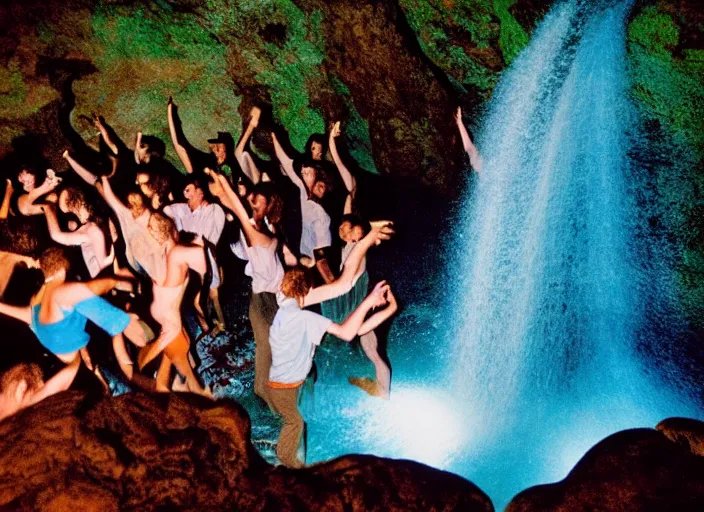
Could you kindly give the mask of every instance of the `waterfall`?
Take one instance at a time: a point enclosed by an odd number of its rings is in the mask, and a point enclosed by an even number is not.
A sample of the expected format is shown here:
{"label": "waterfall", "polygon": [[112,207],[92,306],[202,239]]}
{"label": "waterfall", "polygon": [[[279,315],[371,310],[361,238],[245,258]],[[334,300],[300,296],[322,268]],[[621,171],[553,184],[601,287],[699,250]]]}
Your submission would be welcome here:
{"label": "waterfall", "polygon": [[638,350],[638,343],[659,341],[648,338],[649,316],[657,312],[660,324],[670,322],[668,333],[684,328],[675,316],[666,314],[674,280],[667,262],[642,261],[648,241],[642,235],[643,216],[635,199],[639,168],[629,157],[638,129],[638,117],[629,101],[626,50],[626,18],[633,2],[559,2],[538,26],[530,44],[503,75],[481,126],[477,143],[485,162],[467,197],[466,222],[456,237],[458,290],[454,302],[454,327],[451,331],[453,394],[462,400],[465,415],[476,429],[470,459],[460,471],[501,501],[525,486],[560,478],[594,442],[619,429],[653,425],[668,415],[693,413],[687,402],[650,371]]}

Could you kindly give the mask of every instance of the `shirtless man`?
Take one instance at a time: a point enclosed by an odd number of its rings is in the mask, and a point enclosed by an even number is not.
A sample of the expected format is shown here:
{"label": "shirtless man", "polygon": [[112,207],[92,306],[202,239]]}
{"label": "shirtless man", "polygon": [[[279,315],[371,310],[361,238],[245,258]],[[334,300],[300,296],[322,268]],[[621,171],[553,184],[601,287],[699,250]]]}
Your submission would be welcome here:
{"label": "shirtless man", "polygon": [[92,369],[85,349],[91,336],[85,331],[87,321],[90,320],[113,337],[113,346],[120,368],[131,379],[132,364],[125,347],[123,333],[137,346],[144,346],[146,342],[145,334],[136,315],[126,313],[99,297],[118,285],[118,280],[110,278],[100,279],[85,283],[75,282],[66,282],[66,275],[70,264],[60,248],[49,248],[40,257],[40,266],[45,278],[45,284],[39,295],[39,301],[33,306],[21,307],[0,303],[0,312],[28,324],[42,345],[66,364],[72,364],[82,355],[88,367]]}

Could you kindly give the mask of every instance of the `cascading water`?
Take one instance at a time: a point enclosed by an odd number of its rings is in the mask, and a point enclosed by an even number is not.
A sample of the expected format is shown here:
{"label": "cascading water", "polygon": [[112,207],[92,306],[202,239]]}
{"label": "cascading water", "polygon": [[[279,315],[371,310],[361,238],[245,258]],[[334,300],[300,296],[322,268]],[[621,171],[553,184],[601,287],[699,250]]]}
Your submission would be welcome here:
{"label": "cascading water", "polygon": [[[624,27],[632,1],[560,1],[539,25],[530,44],[505,73],[495,91],[478,140],[485,164],[469,191],[464,219],[454,238],[457,259],[442,292],[456,291],[447,310],[432,311],[425,297],[412,297],[392,329],[389,355],[394,371],[390,403],[362,396],[346,384],[351,358],[333,356],[340,347],[321,347],[315,357],[320,370],[314,398],[304,410],[309,429],[308,463],[352,452],[413,459],[462,474],[484,489],[500,509],[513,495],[530,486],[562,479],[591,445],[619,430],[652,426],[669,415],[704,416],[686,392],[687,374],[674,375],[683,364],[675,347],[687,329],[679,309],[669,244],[648,232],[648,181],[653,170],[632,157],[648,151],[648,142],[638,135],[639,118],[629,101]],[[407,327],[413,318],[424,318],[424,328]],[[404,273],[403,279],[424,279],[423,272],[410,276]]]}
{"label": "cascading water", "polygon": [[[559,4],[543,21],[531,43],[501,79],[478,140],[485,161],[468,201],[466,230],[459,236],[462,284],[456,304],[455,395],[463,398],[463,409],[475,429],[468,458],[457,469],[487,491],[498,505],[526,486],[562,478],[584,452],[598,440],[617,430],[641,426],[651,427],[668,415],[701,416],[645,368],[637,349],[638,343],[668,343],[672,340],[653,340],[649,333],[653,314],[670,334],[684,329],[676,314],[670,314],[673,281],[666,261],[642,261],[645,240],[639,228],[643,218],[635,199],[638,169],[629,158],[632,141],[637,135],[637,119],[628,100],[624,23],[632,2],[583,3],[570,1]],[[656,253],[664,259],[665,249]]]}

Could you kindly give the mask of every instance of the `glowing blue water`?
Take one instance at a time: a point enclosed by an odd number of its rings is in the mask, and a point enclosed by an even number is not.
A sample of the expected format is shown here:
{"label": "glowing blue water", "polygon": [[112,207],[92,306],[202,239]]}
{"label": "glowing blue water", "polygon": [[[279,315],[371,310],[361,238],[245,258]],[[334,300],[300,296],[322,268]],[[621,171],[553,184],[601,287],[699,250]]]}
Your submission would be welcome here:
{"label": "glowing blue water", "polygon": [[395,369],[391,403],[361,397],[337,376],[318,382],[314,409],[308,409],[309,438],[308,463],[353,451],[413,459],[462,474],[488,492],[498,509],[523,488],[562,479],[589,447],[608,435],[624,428],[651,427],[669,415],[703,416],[683,389],[670,386],[687,380],[675,375],[677,364],[656,370],[644,354],[666,352],[686,328],[682,320],[668,246],[648,235],[641,192],[645,171],[629,157],[638,143],[638,118],[628,100],[625,37],[625,20],[632,2],[561,2],[543,19],[529,46],[503,75],[480,131],[479,144],[485,163],[467,199],[465,222],[456,235],[459,257],[447,287],[455,295],[451,313],[424,311],[422,303],[411,305],[405,316],[433,319],[420,327],[416,339],[404,339],[388,350]]}
{"label": "glowing blue water", "polygon": [[[631,2],[601,7],[565,1],[544,20],[529,47],[502,78],[480,136],[485,162],[471,198],[463,240],[464,281],[457,307],[457,354],[454,388],[463,399],[463,409],[478,427],[462,471],[501,503],[522,487],[562,478],[584,452],[597,441],[616,430],[653,425],[668,415],[701,415],[686,404],[690,399],[667,388],[667,376],[650,373],[637,348],[646,344],[650,350],[675,341],[660,336],[684,331],[673,297],[675,283],[668,265],[667,247],[654,250],[642,232],[643,214],[635,202],[640,170],[628,157],[637,134],[637,119],[628,100],[625,39],[625,20]],[[646,245],[656,260],[642,261]],[[654,332],[655,324],[667,326]]]}

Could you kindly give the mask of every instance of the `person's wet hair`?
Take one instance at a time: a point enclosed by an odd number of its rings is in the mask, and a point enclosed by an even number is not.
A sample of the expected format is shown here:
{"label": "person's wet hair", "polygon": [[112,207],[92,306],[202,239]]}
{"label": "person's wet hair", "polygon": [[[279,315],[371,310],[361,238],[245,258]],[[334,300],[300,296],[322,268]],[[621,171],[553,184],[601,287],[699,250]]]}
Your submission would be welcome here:
{"label": "person's wet hair", "polygon": [[327,139],[325,134],[317,133],[313,133],[308,139],[305,146],[304,153],[304,157],[307,159],[312,159],[312,145],[315,143],[319,143],[322,147],[322,152],[323,158],[327,151]]}
{"label": "person's wet hair", "polygon": [[68,270],[70,266],[70,262],[65,253],[64,249],[57,247],[50,247],[43,252],[39,259],[40,267],[44,275],[45,279],[50,277],[61,270]]}
{"label": "person's wet hair", "polygon": [[172,219],[165,215],[159,212],[154,212],[151,216],[150,222],[154,222],[156,224],[156,228],[161,234],[166,235],[166,237],[178,242],[178,231],[175,224]]}
{"label": "person's wet hair", "polygon": [[298,299],[306,296],[312,287],[312,283],[309,275],[307,271],[301,268],[295,268],[287,271],[284,275],[281,286],[281,291],[286,297]]}
{"label": "person's wet hair", "polygon": [[141,141],[142,145],[147,148],[147,154],[152,158],[164,158],[166,149],[165,143],[157,137],[149,135],[143,135]]}
{"label": "person's wet hair", "polygon": [[353,229],[357,227],[361,228],[364,236],[366,236],[371,230],[371,226],[369,222],[364,220],[356,214],[344,214],[340,222],[340,226],[347,221],[350,225],[350,229]]}
{"label": "person's wet hair", "polygon": [[44,382],[42,372],[38,364],[33,363],[19,363],[11,368],[0,376],[0,395],[8,392],[12,392],[14,387],[18,385],[23,381],[27,383],[27,391],[35,392],[42,388]]}
{"label": "person's wet hair", "polygon": [[78,211],[82,206],[89,212],[89,217],[93,218],[93,208],[91,204],[88,200],[85,192],[80,188],[71,186],[64,189],[61,193],[65,198],[66,207],[71,211]]}

